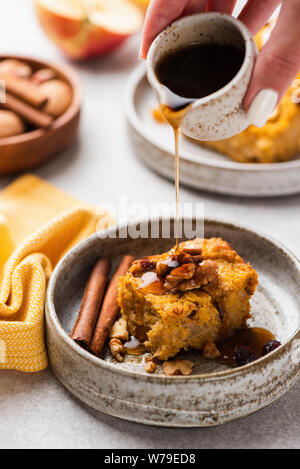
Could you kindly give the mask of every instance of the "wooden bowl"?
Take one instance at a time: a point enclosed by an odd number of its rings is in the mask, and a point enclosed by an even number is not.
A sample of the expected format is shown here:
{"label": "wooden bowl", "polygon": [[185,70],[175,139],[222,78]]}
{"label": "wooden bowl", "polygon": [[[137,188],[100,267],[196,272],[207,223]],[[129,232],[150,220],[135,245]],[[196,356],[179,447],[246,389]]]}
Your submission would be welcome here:
{"label": "wooden bowl", "polygon": [[23,134],[0,139],[0,175],[7,175],[29,170],[55,157],[68,147],[74,140],[78,132],[80,117],[81,95],[81,89],[79,81],[76,75],[71,68],[65,65],[55,65],[51,63],[27,57],[1,55],[0,59],[15,59],[27,62],[31,66],[34,71],[44,68],[52,68],[57,74],[58,78],[67,83],[72,88],[73,94],[72,101],[68,109],[54,121],[53,125],[48,130],[40,129],[36,129]]}

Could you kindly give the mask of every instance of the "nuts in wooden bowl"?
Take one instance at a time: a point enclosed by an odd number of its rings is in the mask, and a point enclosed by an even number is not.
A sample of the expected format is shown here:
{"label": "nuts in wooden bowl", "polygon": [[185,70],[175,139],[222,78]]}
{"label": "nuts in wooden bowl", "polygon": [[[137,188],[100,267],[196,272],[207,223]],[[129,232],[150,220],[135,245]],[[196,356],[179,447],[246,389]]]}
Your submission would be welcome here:
{"label": "nuts in wooden bowl", "polygon": [[44,109],[46,113],[56,117],[60,116],[69,107],[72,97],[72,92],[70,88],[67,84],[60,80],[56,79],[52,80],[49,80],[39,85],[39,89],[40,89],[47,100]]}
{"label": "nuts in wooden bowl", "polygon": [[10,136],[22,134],[25,130],[25,127],[23,121],[14,113],[10,111],[2,110],[0,110],[0,138],[10,137]]}
{"label": "nuts in wooden bowl", "polygon": [[17,76],[23,78],[29,78],[32,74],[32,69],[29,64],[26,63],[16,59],[5,59],[0,62],[0,72],[15,76]]}
{"label": "nuts in wooden bowl", "polygon": [[16,56],[0,56],[0,80],[5,83],[4,103],[0,102],[0,111],[11,112],[8,126],[6,115],[2,114],[2,125],[0,137],[0,175],[6,175],[28,170],[46,161],[60,153],[74,142],[78,129],[80,117],[81,95],[79,82],[75,74],[70,67],[63,65],[58,66],[44,61]]}
{"label": "nuts in wooden bowl", "polygon": [[[38,128],[49,128],[53,123],[54,119],[63,114],[69,108],[72,98],[72,89],[67,83],[58,77],[56,72],[50,68],[33,71],[29,64],[24,61],[11,59],[7,59],[0,62],[0,79],[5,83],[6,93],[6,98],[2,104],[3,108],[13,112],[19,116],[25,123]],[[18,133],[12,135],[17,135]]]}

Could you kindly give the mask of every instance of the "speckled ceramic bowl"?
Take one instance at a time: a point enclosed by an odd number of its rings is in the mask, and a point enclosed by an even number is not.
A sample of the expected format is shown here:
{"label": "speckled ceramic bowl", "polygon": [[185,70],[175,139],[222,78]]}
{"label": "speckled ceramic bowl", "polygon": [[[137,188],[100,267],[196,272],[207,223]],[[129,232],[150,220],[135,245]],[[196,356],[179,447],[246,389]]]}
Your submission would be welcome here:
{"label": "speckled ceramic bowl", "polygon": [[[253,37],[244,24],[231,16],[217,12],[206,12],[183,17],[173,23],[157,36],[150,47],[147,59],[147,73],[149,81],[157,93],[160,102],[173,108],[192,103],[187,109],[181,122],[180,129],[183,134],[198,140],[219,140],[230,137],[241,132],[251,124],[248,119],[244,110],[243,101],[250,81],[257,52],[257,48]],[[234,78],[222,88],[208,96],[195,100],[190,100],[176,95],[160,82],[156,74],[156,67],[160,60],[171,52],[181,49],[192,44],[224,44],[233,46],[244,52],[243,64]]]}
{"label": "speckled ceramic bowl", "polygon": [[[140,359],[130,358],[121,364],[114,363],[107,353],[101,358],[94,357],[74,343],[68,335],[77,315],[85,284],[92,266],[96,258],[103,255],[110,257],[116,266],[123,253],[130,253],[137,257],[167,250],[174,244],[174,239],[140,239],[102,237],[96,234],[80,244],[64,257],[56,268],[49,283],[46,306],[47,342],[51,366],[58,379],[79,399],[93,408],[120,418],[147,424],[178,427],[209,426],[218,425],[248,415],[273,402],[292,387],[300,372],[300,300],[299,296],[300,280],[300,262],[284,247],[270,238],[245,228],[213,220],[205,220],[205,237],[219,236],[231,243],[244,259],[251,262],[258,272],[260,284],[252,300],[253,325],[269,328],[282,343],[281,347],[255,362],[239,368],[231,369],[213,361],[203,359],[197,352],[191,355],[195,365],[193,374],[187,377],[180,376],[166,377],[159,370],[153,375],[146,374]],[[141,229],[150,227],[150,222],[141,222]]]}
{"label": "speckled ceramic bowl", "polygon": [[[202,147],[199,143],[187,138],[182,138],[180,144],[180,180],[181,184],[206,191],[215,193],[247,197],[269,197],[290,195],[300,193],[300,151],[291,161],[267,164],[241,163],[232,160],[226,156],[207,148]],[[170,179],[174,179],[174,137],[172,127],[157,122],[153,117],[152,112],[158,105],[157,98],[146,77],[145,64],[140,64],[131,75],[124,96],[124,105],[128,126],[128,133],[133,148],[138,157],[150,168],[161,175]]]}

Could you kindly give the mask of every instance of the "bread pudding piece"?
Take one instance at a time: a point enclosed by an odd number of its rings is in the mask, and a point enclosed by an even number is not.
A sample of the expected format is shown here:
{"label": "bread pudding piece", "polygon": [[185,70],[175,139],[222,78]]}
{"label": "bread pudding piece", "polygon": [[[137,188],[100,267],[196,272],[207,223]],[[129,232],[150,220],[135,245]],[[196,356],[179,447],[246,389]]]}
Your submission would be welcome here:
{"label": "bread pudding piece", "polygon": [[266,124],[261,128],[251,126],[239,134],[227,139],[209,142],[201,142],[202,145],[225,154],[236,161],[246,163],[270,163],[286,161],[290,160],[296,153],[300,151],[300,106],[292,101],[292,95],[296,89],[291,87],[284,96]]}
{"label": "bread pudding piece", "polygon": [[150,256],[137,261],[132,266],[127,274],[119,280],[119,303],[122,315],[126,319],[129,332],[145,345],[146,349],[159,359],[164,360],[174,356],[181,350],[196,349],[200,350],[231,334],[235,330],[243,327],[250,314],[249,300],[257,285],[257,273],[250,265],[245,263],[229,244],[219,238],[199,239],[182,243],[179,247],[161,255]]}
{"label": "bread pudding piece", "polygon": [[[287,161],[291,159],[296,153],[300,151],[300,106],[296,103],[294,98],[298,92],[295,87],[291,86],[286,93],[277,107],[274,111],[265,125],[261,128],[251,126],[239,134],[230,138],[219,141],[211,142],[200,142],[204,146],[218,151],[225,154],[234,160],[247,163],[269,163]],[[273,20],[264,27],[255,37],[256,43],[260,51],[268,39],[276,22]],[[300,79],[300,72],[297,78]],[[299,92],[300,94],[300,88],[298,84]]]}

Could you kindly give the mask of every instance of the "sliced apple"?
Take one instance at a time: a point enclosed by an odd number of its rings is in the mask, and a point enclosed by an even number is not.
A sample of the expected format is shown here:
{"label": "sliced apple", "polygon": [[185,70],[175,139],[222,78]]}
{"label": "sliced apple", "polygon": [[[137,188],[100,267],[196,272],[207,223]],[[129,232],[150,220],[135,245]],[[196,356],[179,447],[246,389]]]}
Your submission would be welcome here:
{"label": "sliced apple", "polygon": [[129,0],[35,0],[37,16],[42,26],[47,35],[67,54],[72,58],[76,59],[80,59],[100,56],[114,49],[141,27],[143,20],[143,16],[139,8],[131,4]]}

